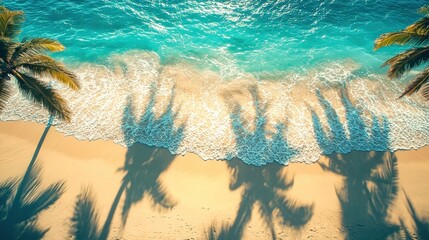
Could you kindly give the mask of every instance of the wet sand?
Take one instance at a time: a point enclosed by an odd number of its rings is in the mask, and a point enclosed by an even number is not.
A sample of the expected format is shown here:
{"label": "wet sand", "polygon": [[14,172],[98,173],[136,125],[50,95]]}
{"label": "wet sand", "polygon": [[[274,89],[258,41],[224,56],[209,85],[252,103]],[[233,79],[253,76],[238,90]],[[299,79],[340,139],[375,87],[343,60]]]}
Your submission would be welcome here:
{"label": "wet sand", "polygon": [[[272,239],[274,234],[278,239],[322,239],[403,238],[408,237],[417,238],[416,221],[420,231],[429,226],[429,148],[391,153],[361,152],[324,157],[314,164],[293,163],[288,166],[272,165],[261,167],[252,167],[235,160],[229,161],[205,161],[191,153],[175,157],[164,150],[137,144],[127,149],[110,141],[80,141],[55,131],[53,127],[49,133],[41,150],[38,162],[43,164],[42,187],[61,179],[67,182],[67,190],[53,206],[40,214],[38,223],[43,228],[50,228],[44,239],[72,239],[70,231],[72,217],[77,197],[84,187],[90,187],[95,199],[95,208],[99,214],[98,229],[102,228],[110,211],[113,215],[109,230],[109,239],[206,239],[211,235],[215,237],[254,239]],[[44,125],[27,122],[0,122],[0,180],[23,175],[44,129]],[[415,211],[411,212],[405,196],[410,200]],[[116,197],[118,204],[113,204]]]}

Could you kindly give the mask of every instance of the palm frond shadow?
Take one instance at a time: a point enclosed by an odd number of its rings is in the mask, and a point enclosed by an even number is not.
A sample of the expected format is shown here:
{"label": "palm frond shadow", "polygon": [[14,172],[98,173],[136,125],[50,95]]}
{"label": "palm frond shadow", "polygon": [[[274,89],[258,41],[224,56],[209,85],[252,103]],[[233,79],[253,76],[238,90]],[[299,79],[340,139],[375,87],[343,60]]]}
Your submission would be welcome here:
{"label": "palm frond shadow", "polygon": [[48,186],[47,188],[41,189],[42,173],[42,166],[33,160],[29,165],[23,177],[18,179],[10,179],[0,183],[0,239],[42,239],[49,229],[42,229],[37,225],[37,221],[39,214],[51,206],[61,197],[65,190],[65,182],[59,181]]}
{"label": "palm frond shadow", "polygon": [[[423,218],[419,215],[412,202],[408,195],[404,192],[406,198],[406,202],[408,211],[411,216],[413,225],[416,235],[418,239],[429,239],[429,219],[425,218]],[[409,239],[413,239],[412,234],[408,231],[403,222],[403,220],[401,220],[401,224],[403,229],[405,229],[406,233],[406,237]]]}
{"label": "palm frond shadow", "polygon": [[94,195],[89,187],[87,187],[82,189],[80,194],[78,196],[75,204],[73,216],[71,219],[72,224],[71,227],[71,235],[77,240],[96,240],[100,239],[99,216],[95,207],[95,199]]}
{"label": "palm frond shadow", "polygon": [[[159,117],[154,113],[154,109],[156,97],[156,89],[153,85],[149,98],[149,102],[140,118],[136,118],[134,114],[134,107],[132,101],[129,99],[124,112],[122,124],[122,128],[126,142],[129,146],[126,153],[124,165],[119,170],[124,172],[122,183],[117,193],[107,217],[101,230],[98,225],[98,218],[93,206],[94,202],[92,194],[89,190],[84,189],[79,197],[75,206],[75,213],[72,222],[72,230],[71,234],[77,239],[107,239],[115,212],[123,195],[125,194],[121,215],[122,219],[122,229],[125,227],[130,211],[132,205],[143,200],[145,197],[151,201],[153,209],[160,211],[166,211],[174,207],[176,203],[169,195],[161,180],[161,176],[169,167],[176,156],[170,153],[176,151],[184,137],[185,124],[182,124],[177,127],[173,126],[178,112],[173,111],[174,93],[170,96],[169,102],[164,112]],[[150,142],[155,146],[149,146],[138,143],[143,140]],[[158,147],[168,142],[167,149]]]}
{"label": "palm frond shadow", "polygon": [[[322,169],[339,175],[343,177],[343,183],[336,190],[342,211],[342,223],[346,231],[346,239],[360,239],[364,238],[385,239],[397,233],[399,227],[387,222],[388,211],[398,193],[398,178],[397,159],[394,153],[387,151],[389,143],[389,126],[386,118],[378,119],[372,116],[372,126],[367,126],[363,118],[362,112],[352,104],[347,93],[344,89],[340,93],[342,103],[346,112],[346,123],[349,134],[346,134],[346,128],[331,103],[317,90],[317,96],[322,107],[329,126],[326,132],[319,117],[313,109],[311,110],[314,130],[319,145],[327,159],[327,163],[318,162]],[[367,236],[368,228],[377,229],[371,236]],[[377,151],[363,151],[375,147]],[[351,152],[346,154],[336,153],[337,152]]]}
{"label": "palm frond shadow", "polygon": [[[236,138],[237,157],[227,162],[231,175],[230,186],[230,190],[236,190],[241,188],[242,192],[241,200],[234,220],[232,224],[223,224],[221,230],[216,232],[216,226],[211,226],[206,233],[207,239],[241,239],[243,235],[245,227],[249,222],[251,218],[253,208],[258,206],[259,213],[268,228],[273,239],[276,239],[276,233],[274,227],[275,223],[298,229],[306,224],[312,216],[313,210],[313,205],[300,204],[298,201],[289,199],[285,193],[292,188],[294,183],[293,178],[288,178],[285,172],[282,164],[288,163],[290,157],[297,153],[296,149],[291,148],[284,136],[285,124],[278,124],[276,127],[277,132],[273,134],[266,132],[265,125],[267,121],[266,116],[266,106],[262,105],[259,99],[257,88],[252,87],[250,90],[256,112],[255,123],[256,127],[254,131],[247,130],[246,123],[242,120],[239,106],[235,108],[236,111],[231,114],[232,125]],[[259,166],[249,165],[249,163],[255,164],[255,159],[257,164],[266,166]],[[252,161],[246,163],[246,159]],[[280,157],[274,157],[280,154]]]}
{"label": "palm frond shadow", "polygon": [[236,147],[236,156],[244,162],[250,164],[260,166],[275,162],[282,164],[288,164],[290,158],[297,154],[298,151],[289,146],[287,139],[285,139],[284,134],[287,130],[287,127],[285,123],[279,123],[275,125],[275,132],[267,130],[267,121],[266,112],[269,105],[261,102],[258,90],[256,86],[251,86],[249,89],[253,101],[253,105],[256,113],[253,124],[255,129],[250,131],[247,127],[251,124],[243,118],[241,106],[237,103],[233,103],[233,108],[230,117],[233,131],[235,135]]}

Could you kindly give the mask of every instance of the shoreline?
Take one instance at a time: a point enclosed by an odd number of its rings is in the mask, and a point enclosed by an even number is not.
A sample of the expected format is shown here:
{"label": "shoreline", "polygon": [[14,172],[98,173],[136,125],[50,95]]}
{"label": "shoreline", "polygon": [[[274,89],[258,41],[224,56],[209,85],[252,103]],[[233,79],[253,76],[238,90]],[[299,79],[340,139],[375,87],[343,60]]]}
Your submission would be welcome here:
{"label": "shoreline", "polygon": [[[127,150],[127,147],[110,139],[95,139],[87,140],[81,139],[76,136],[72,135],[68,135],[64,132],[56,130],[56,125],[52,125],[50,132],[55,132],[55,137],[63,136],[67,138],[67,139],[72,138],[78,142],[85,142],[94,143],[98,145],[105,144],[112,144]],[[43,123],[34,122],[30,120],[11,120],[1,121],[0,119],[0,124],[13,125],[19,125],[16,127],[27,127],[31,125],[35,126],[31,128],[31,134],[34,134],[34,130],[42,132],[46,125]],[[285,164],[279,164],[286,167],[292,164],[304,164],[309,165],[316,164],[327,155],[338,154],[349,154],[353,152],[367,152],[369,151],[353,150],[348,151],[340,153],[334,152],[330,154],[326,154],[320,153],[320,159],[313,161],[305,161],[288,162]],[[193,152],[173,153],[168,149],[164,147],[159,147],[143,143],[137,143],[148,147],[159,148],[164,149],[170,152],[170,154],[178,156],[190,155],[195,155],[199,158],[204,161],[230,161],[227,159],[206,159],[201,156],[197,153]],[[425,152],[429,154],[429,143],[428,143],[421,146],[413,147],[409,149],[403,148],[398,149],[394,150],[385,150],[396,154],[399,153],[412,151]],[[20,131],[17,132],[11,128],[0,126],[0,133],[6,133],[20,136],[23,138],[28,134]],[[271,164],[273,164],[268,162],[264,166]],[[81,147],[85,148],[84,144],[82,144]],[[371,150],[376,152],[379,150]],[[256,166],[252,164],[248,165]]]}
{"label": "shoreline", "polygon": [[[175,156],[158,149],[140,145],[135,148],[126,148],[110,141],[81,141],[51,129],[41,150],[38,161],[44,165],[42,186],[61,179],[66,180],[67,190],[57,203],[40,215],[38,224],[50,229],[44,238],[48,239],[69,238],[70,221],[77,196],[83,187],[90,186],[96,200],[95,208],[99,213],[99,223],[103,224],[127,172],[123,170],[124,166],[132,166],[127,159],[129,155],[144,157],[147,153],[158,154],[160,163],[150,161],[137,173],[135,194],[143,193],[143,197],[138,199],[131,205],[125,229],[121,229],[121,215],[126,194],[122,195],[111,225],[109,239],[177,239],[177,235],[184,239],[205,239],[204,234],[213,224],[217,234],[221,232],[220,227],[223,223],[233,225],[238,215],[237,209],[245,200],[244,196],[254,196],[263,202],[284,197],[291,202],[303,207],[311,213],[309,219],[301,218],[307,222],[298,227],[280,224],[280,217],[274,214],[271,223],[278,238],[315,239],[331,237],[342,239],[346,237],[357,238],[373,234],[374,226],[379,229],[373,237],[383,234],[384,224],[396,225],[400,237],[406,236],[407,232],[414,233],[413,220],[407,209],[404,190],[422,219],[429,216],[428,208],[429,186],[429,146],[418,150],[396,151],[394,155],[398,171],[397,194],[386,212],[385,221],[372,223],[367,219],[372,219],[369,209],[350,203],[349,209],[342,207],[337,194],[343,192],[344,184],[352,175],[343,176],[322,170],[319,163],[326,163],[330,160],[324,156],[316,164],[301,164],[293,163],[286,166],[275,164],[259,167],[249,166],[236,161],[209,160],[205,161],[191,153]],[[30,160],[44,127],[41,123],[21,122],[0,122],[0,180],[15,176],[21,176]],[[250,206],[251,219],[244,225],[242,238],[247,239],[271,239],[271,233],[259,211],[260,201]],[[170,208],[162,207],[151,192],[156,185],[170,202]],[[350,154],[340,154],[342,158],[372,158],[371,152],[354,152]],[[361,219],[351,219],[345,214],[348,210],[368,213]],[[284,189],[261,173],[265,173],[284,183],[295,183],[288,189]],[[234,171],[238,173],[238,178],[242,184],[235,188],[231,188]],[[278,195],[266,195],[268,189],[277,189]],[[268,184],[269,188],[264,188],[263,182]],[[139,183],[147,184],[139,187]]]}
{"label": "shoreline", "polygon": [[[273,160],[282,164],[290,162],[316,162],[323,152],[347,152],[353,149],[366,150],[377,149],[414,148],[429,142],[428,129],[422,124],[428,120],[427,103],[418,98],[407,98],[400,101],[393,101],[402,90],[402,83],[395,83],[386,90],[386,77],[381,75],[369,75],[363,78],[353,75],[360,68],[355,63],[345,60],[341,63],[321,67],[313,72],[288,78],[283,81],[258,81],[252,77],[224,81],[218,73],[209,71],[199,71],[190,67],[176,66],[160,67],[158,60],[146,54],[130,53],[112,62],[112,68],[107,69],[95,66],[82,66],[76,70],[80,79],[85,80],[79,93],[58,86],[58,90],[67,101],[74,114],[73,122],[55,125],[59,131],[85,139],[110,139],[127,147],[136,141],[148,145],[168,148],[173,153],[193,152],[205,159],[230,159],[233,155],[250,164],[262,165]],[[48,117],[45,110],[30,103],[14,88],[0,119],[5,120],[17,120],[26,119],[44,123]],[[323,149],[322,145],[330,145],[329,149]]]}

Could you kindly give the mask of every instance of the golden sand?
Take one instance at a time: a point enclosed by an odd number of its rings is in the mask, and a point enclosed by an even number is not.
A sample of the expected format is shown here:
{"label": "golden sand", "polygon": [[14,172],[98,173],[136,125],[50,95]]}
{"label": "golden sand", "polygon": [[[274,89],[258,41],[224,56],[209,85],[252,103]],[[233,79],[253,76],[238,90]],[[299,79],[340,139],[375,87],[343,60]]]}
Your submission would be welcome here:
{"label": "golden sand", "polygon": [[[238,161],[204,161],[194,154],[187,154],[183,156],[172,156],[165,150],[136,144],[128,149],[108,141],[80,141],[57,132],[52,127],[41,150],[38,161],[43,164],[43,186],[59,180],[66,180],[67,189],[63,196],[50,208],[39,216],[39,226],[51,229],[45,234],[45,239],[67,239],[72,237],[70,233],[71,219],[77,197],[83,187],[90,186],[96,200],[96,209],[99,214],[99,229],[103,226],[116,196],[120,197],[110,226],[109,239],[205,239],[211,230],[214,236],[221,234],[221,225],[230,226],[229,230],[241,232],[243,239],[272,239],[274,233],[278,239],[356,239],[385,236],[390,229],[397,234],[392,237],[416,236],[415,220],[429,217],[429,147],[410,151],[398,151],[393,154],[383,153],[354,152],[346,155],[330,156],[332,161],[347,160],[349,164],[378,158],[389,158],[390,163],[397,163],[398,180],[381,186],[395,185],[398,194],[382,192],[393,197],[393,202],[384,210],[379,207],[375,209],[361,202],[376,202],[374,196],[378,185],[370,180],[361,183],[352,183],[354,179],[360,179],[359,172],[377,172],[384,163],[373,169],[357,164],[361,168],[345,172],[341,175],[323,170],[320,164],[291,164],[287,166],[271,165],[264,167],[253,167],[242,164]],[[0,122],[0,180],[23,175],[44,128],[43,125],[26,122]],[[121,191],[122,184],[134,195],[124,227],[122,213],[128,190]],[[301,213],[293,212],[288,216],[278,214],[279,198],[285,200],[291,209],[302,209]],[[405,196],[405,192],[415,208],[414,220],[409,210]],[[341,205],[339,199],[347,192],[349,201]],[[328,164],[330,159],[324,156],[319,162]],[[283,183],[293,183],[293,185],[282,190]],[[260,206],[272,206],[261,212]],[[281,219],[289,221],[283,226]],[[239,213],[239,207],[247,210]],[[381,217],[373,217],[378,214],[386,215]],[[380,199],[386,201],[388,195]]]}

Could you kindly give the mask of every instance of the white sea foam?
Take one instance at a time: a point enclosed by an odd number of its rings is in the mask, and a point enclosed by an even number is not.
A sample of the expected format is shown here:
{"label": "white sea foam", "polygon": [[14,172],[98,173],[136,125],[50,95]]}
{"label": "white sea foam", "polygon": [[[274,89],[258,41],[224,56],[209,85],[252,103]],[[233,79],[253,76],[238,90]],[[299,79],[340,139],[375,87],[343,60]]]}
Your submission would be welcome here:
{"label": "white sea foam", "polygon": [[[273,161],[285,164],[292,162],[316,162],[323,153],[340,152],[344,153],[353,150],[385,150],[414,149],[429,144],[429,105],[416,96],[397,100],[403,86],[401,82],[389,81],[380,75],[357,76],[353,74],[360,66],[349,60],[325,64],[305,74],[286,73],[280,80],[257,80],[251,74],[239,73],[237,78],[226,80],[216,72],[197,69],[185,64],[162,66],[157,55],[149,52],[130,52],[125,54],[110,56],[110,66],[84,64],[75,69],[81,81],[82,90],[74,92],[58,84],[52,84],[67,100],[73,112],[72,122],[68,124],[55,121],[56,130],[83,140],[106,139],[127,146],[137,142],[159,147],[166,147],[173,153],[195,152],[204,159],[229,159],[236,156],[248,164],[263,165]],[[33,105],[14,89],[14,93],[0,117],[1,121],[24,120],[45,123],[49,117],[46,111]]]}

